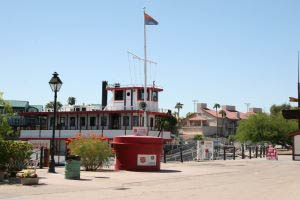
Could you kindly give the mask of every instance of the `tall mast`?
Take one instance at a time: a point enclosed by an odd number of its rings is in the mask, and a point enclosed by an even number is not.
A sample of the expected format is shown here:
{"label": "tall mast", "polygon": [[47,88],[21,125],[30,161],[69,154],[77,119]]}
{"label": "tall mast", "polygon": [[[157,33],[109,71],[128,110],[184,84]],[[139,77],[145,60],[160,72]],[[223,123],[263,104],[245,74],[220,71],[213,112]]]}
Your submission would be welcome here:
{"label": "tall mast", "polygon": [[[147,89],[147,59],[146,38],[146,29],[145,16],[145,12],[146,8],[144,6],[144,102],[146,106],[144,112],[144,127],[148,128],[147,127],[147,112],[146,114],[147,106],[147,96],[148,98]],[[148,132],[147,130],[147,134],[148,136]]]}

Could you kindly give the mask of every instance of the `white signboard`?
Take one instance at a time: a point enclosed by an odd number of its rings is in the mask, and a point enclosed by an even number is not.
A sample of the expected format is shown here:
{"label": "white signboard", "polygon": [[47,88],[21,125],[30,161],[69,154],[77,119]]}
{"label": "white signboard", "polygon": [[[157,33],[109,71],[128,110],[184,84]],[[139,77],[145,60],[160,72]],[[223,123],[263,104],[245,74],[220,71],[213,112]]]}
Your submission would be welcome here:
{"label": "white signboard", "polygon": [[132,131],[133,133],[133,135],[140,136],[146,136],[147,134],[147,127],[133,127]]}
{"label": "white signboard", "polygon": [[156,155],[139,154],[138,154],[137,159],[137,165],[140,166],[156,166]]}
{"label": "white signboard", "polygon": [[213,160],[214,158],[213,159],[214,153],[214,142],[212,141],[197,141],[197,159],[200,160]]}
{"label": "white signboard", "polygon": [[29,140],[27,141],[33,144],[33,148],[39,148],[43,147],[44,148],[48,148],[49,150],[50,146],[50,140]]}

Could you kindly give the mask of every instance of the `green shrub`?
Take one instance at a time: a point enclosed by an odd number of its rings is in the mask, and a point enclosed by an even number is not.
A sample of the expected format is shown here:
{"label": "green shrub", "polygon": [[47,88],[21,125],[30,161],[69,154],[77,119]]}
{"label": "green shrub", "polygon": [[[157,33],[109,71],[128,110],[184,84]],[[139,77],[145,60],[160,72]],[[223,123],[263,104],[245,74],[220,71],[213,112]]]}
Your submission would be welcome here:
{"label": "green shrub", "polygon": [[32,151],[33,147],[31,143],[20,141],[6,141],[7,149],[7,155],[9,159],[8,158],[7,167],[8,171],[14,173],[21,170],[25,168],[28,162],[27,161],[29,160],[32,153]]}
{"label": "green shrub", "polygon": [[194,140],[203,140],[203,135],[199,134],[198,134],[194,136]]}
{"label": "green shrub", "polygon": [[8,151],[8,146],[7,141],[4,140],[0,138],[0,171],[5,171],[9,160]]}
{"label": "green shrub", "polygon": [[70,153],[73,155],[79,155],[81,158],[81,166],[82,166],[88,171],[92,171],[97,169],[102,166],[103,162],[107,161],[109,157],[113,156],[113,154],[110,147],[108,143],[108,139],[102,137],[95,134],[88,134],[83,137],[81,136],[83,135],[79,134],[74,138],[70,138],[67,142],[69,150],[70,148]]}

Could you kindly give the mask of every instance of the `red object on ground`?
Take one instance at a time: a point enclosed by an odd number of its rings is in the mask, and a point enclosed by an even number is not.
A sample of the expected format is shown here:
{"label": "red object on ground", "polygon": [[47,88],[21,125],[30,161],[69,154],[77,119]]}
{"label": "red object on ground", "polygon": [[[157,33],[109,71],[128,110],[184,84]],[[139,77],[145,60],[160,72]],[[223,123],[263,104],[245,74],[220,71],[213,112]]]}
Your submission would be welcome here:
{"label": "red object on ground", "polygon": [[113,138],[113,143],[112,143],[116,153],[116,160],[115,169],[118,170],[141,171],[160,171],[160,159],[163,147],[163,143],[164,139],[162,138],[147,136],[137,136],[129,135],[127,136],[118,136]]}

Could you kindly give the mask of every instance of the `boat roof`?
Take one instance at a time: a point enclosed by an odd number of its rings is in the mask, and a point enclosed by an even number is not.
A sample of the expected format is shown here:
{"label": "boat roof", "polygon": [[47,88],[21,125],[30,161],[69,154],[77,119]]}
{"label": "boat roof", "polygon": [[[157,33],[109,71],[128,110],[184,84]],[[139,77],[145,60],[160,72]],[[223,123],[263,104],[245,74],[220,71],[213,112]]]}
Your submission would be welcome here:
{"label": "boat roof", "polygon": [[[106,90],[119,90],[134,89],[144,89],[144,86],[142,85],[126,85],[115,84],[111,85],[108,85],[106,88]],[[155,91],[159,91],[157,92],[163,91],[163,88],[158,86],[149,85],[148,84],[147,89],[153,89]]]}

